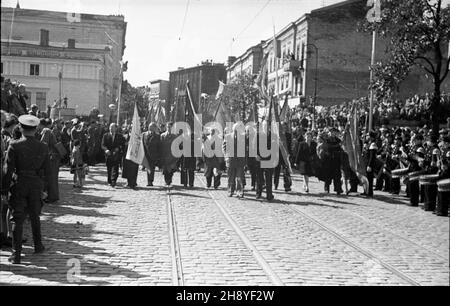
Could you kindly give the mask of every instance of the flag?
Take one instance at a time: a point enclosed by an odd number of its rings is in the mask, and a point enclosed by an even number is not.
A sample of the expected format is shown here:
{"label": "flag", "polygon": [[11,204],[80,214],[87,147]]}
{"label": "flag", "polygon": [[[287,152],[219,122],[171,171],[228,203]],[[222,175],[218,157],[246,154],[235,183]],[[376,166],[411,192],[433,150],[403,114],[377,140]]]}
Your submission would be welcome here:
{"label": "flag", "polygon": [[225,86],[225,84],[223,82],[219,81],[219,87],[216,95],[216,99],[219,99],[224,90]]}
{"label": "flag", "polygon": [[142,139],[140,124],[139,116],[137,108],[137,103],[135,103],[134,112],[132,122],[132,128],[126,156],[126,159],[130,160],[137,164],[142,164],[144,159],[145,155]]}
{"label": "flag", "polygon": [[381,20],[381,1],[379,0],[368,0],[367,2],[367,6],[371,7],[367,13],[366,18],[368,21],[369,22],[377,22]]}
{"label": "flag", "polygon": [[282,108],[280,112],[280,121],[282,122],[286,122],[288,121],[289,105],[288,106],[287,95],[286,98]]}
{"label": "flag", "polygon": [[256,84],[259,90],[260,95],[265,101],[269,101],[269,98],[267,94],[266,82],[267,72],[268,72],[267,67],[267,61],[269,54],[267,53],[263,58],[261,64],[261,69],[256,81]]}
{"label": "flag", "polygon": [[[193,102],[191,93],[189,85],[189,81],[187,81],[186,84],[186,88],[187,100],[185,112],[186,116],[191,120],[193,120],[192,123],[193,124],[195,120],[199,126],[202,126],[202,122],[198,116],[197,114],[197,110],[196,110]],[[190,127],[193,129],[194,127],[195,126]]]}
{"label": "flag", "polygon": [[162,104],[160,101],[159,103],[156,110],[155,115],[154,121],[158,126],[158,128],[161,124],[165,124],[166,121],[165,116],[164,107],[163,109]]}
{"label": "flag", "polygon": [[352,110],[350,114],[349,122],[345,130],[344,135],[343,142],[344,148],[348,155],[350,167],[356,174],[365,191],[369,190],[368,189],[368,180],[365,173],[366,173],[365,165],[362,154],[362,150],[360,145],[358,120],[359,120],[357,109],[353,104]]}
{"label": "flag", "polygon": [[[292,174],[293,173],[290,161],[289,154],[288,145],[286,136],[285,132],[281,133],[278,132],[280,131],[277,131],[279,135],[279,142],[281,154],[287,168],[290,174]],[[273,104],[274,110],[275,123],[281,124],[280,117],[278,113],[278,103],[271,103],[272,106]],[[286,100],[284,104],[286,105],[287,103],[287,97]],[[271,117],[270,112],[269,113],[269,117]]]}
{"label": "flag", "polygon": [[218,106],[214,115],[214,120],[220,124],[224,130],[227,122],[231,122],[231,115],[228,110],[224,107],[223,102],[219,100]]}

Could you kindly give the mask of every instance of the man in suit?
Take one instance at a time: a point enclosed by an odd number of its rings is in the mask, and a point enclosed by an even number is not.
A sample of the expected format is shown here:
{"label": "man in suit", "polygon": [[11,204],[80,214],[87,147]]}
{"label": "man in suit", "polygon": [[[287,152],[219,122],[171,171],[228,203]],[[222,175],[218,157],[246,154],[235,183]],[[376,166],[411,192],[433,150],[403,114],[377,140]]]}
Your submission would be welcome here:
{"label": "man in suit", "polygon": [[161,143],[160,136],[157,132],[158,128],[155,122],[151,122],[149,126],[148,131],[143,133],[142,138],[143,136],[143,141],[145,156],[148,162],[149,167],[147,170],[147,186],[153,186],[155,167],[159,165],[159,161],[161,156]]}
{"label": "man in suit", "polygon": [[114,188],[116,185],[117,177],[118,179],[120,161],[123,154],[125,140],[123,136],[118,132],[118,128],[115,123],[111,123],[110,126],[109,133],[104,134],[101,146],[105,153],[106,164],[107,168],[107,174],[108,184]]}

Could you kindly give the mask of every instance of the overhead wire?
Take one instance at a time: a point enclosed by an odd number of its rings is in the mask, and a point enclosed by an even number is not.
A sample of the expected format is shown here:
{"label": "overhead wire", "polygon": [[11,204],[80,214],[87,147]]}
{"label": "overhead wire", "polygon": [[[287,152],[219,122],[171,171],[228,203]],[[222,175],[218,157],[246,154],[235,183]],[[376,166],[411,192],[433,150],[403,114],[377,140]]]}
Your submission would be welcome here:
{"label": "overhead wire", "polygon": [[186,20],[189,7],[190,4],[190,0],[187,0],[184,16],[181,29],[179,37],[179,39],[180,41],[184,30]]}

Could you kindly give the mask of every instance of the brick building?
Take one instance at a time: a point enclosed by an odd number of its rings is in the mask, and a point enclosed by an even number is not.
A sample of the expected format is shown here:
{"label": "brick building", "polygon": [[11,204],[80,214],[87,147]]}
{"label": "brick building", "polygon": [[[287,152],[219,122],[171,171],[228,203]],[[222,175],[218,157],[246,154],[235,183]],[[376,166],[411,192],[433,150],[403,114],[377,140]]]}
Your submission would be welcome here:
{"label": "brick building", "polygon": [[189,80],[190,87],[194,104],[198,112],[202,110],[199,107],[202,98],[202,94],[206,94],[211,96],[216,95],[219,85],[219,81],[226,82],[227,72],[224,64],[217,63],[213,63],[209,61],[206,61],[197,66],[188,68],[179,68],[178,70],[170,72],[169,81],[169,102],[166,106],[166,112],[167,114],[177,98],[185,94],[186,81]]}
{"label": "brick building", "polygon": [[[314,96],[315,88],[317,84],[317,105],[337,104],[367,95],[369,80],[369,69],[371,58],[372,38],[370,34],[357,31],[358,23],[365,19],[367,10],[367,0],[348,0],[336,4],[314,10],[289,24],[275,34],[276,43],[274,48],[273,37],[269,38],[262,45],[263,54],[269,54],[268,61],[268,85],[276,88],[281,96],[290,91],[289,102],[290,107],[297,105],[302,101],[309,102]],[[427,78],[421,69],[413,69],[412,73],[401,85],[399,89],[399,98],[409,97],[417,93],[432,92],[433,86],[431,78]],[[386,44],[378,38],[376,52],[376,60],[379,61],[385,58]],[[450,89],[450,81],[448,78],[441,88],[447,93]],[[238,66],[239,59],[247,54],[248,50],[229,67]],[[317,60],[317,83],[315,82],[316,76],[316,58]],[[278,75],[278,85],[274,84]]]}
{"label": "brick building", "polygon": [[1,7],[1,61],[2,75],[9,78],[26,84],[30,99],[29,104],[38,104],[41,110],[45,110],[46,105],[51,105],[62,98],[67,97],[69,106],[75,108],[77,114],[82,115],[88,114],[93,107],[97,107],[107,118],[110,112],[108,105],[115,102],[118,95],[121,69],[120,62],[124,53],[125,43],[126,23],[123,16],[111,16],[87,14],[70,14],[62,12]]}

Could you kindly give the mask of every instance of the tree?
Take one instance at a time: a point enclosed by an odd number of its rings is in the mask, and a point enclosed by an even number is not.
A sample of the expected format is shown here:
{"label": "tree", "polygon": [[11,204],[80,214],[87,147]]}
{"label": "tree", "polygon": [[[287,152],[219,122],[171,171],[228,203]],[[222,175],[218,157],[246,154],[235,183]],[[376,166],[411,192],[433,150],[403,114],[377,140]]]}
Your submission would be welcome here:
{"label": "tree", "polygon": [[235,115],[239,114],[240,120],[244,121],[248,120],[253,106],[253,102],[257,101],[259,93],[258,89],[254,86],[255,82],[254,77],[251,73],[244,72],[237,75],[230,83],[226,85],[222,94],[219,98],[219,102],[223,103],[225,107],[230,110],[231,114]]}
{"label": "tree", "polygon": [[141,88],[136,88],[131,85],[126,79],[122,83],[121,94],[121,98],[120,113],[126,113],[127,117],[131,118],[134,110],[134,105],[137,101],[138,111],[140,117],[145,117],[148,111],[148,103],[145,97],[145,91]]}
{"label": "tree", "polygon": [[399,85],[408,75],[414,66],[418,66],[431,76],[434,84],[433,95],[430,109],[433,132],[437,134],[439,129],[439,122],[441,91],[441,86],[449,72],[450,59],[444,55],[448,48],[450,36],[450,4],[443,5],[444,0],[381,0],[381,21],[373,23],[365,22],[361,24],[361,30],[369,32],[374,31],[389,42],[387,49],[388,58],[383,62],[379,62],[372,67],[374,74],[374,79],[371,86],[379,96],[388,96],[397,90]]}

